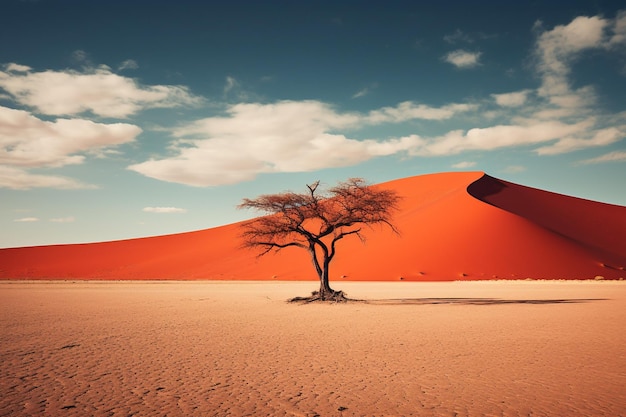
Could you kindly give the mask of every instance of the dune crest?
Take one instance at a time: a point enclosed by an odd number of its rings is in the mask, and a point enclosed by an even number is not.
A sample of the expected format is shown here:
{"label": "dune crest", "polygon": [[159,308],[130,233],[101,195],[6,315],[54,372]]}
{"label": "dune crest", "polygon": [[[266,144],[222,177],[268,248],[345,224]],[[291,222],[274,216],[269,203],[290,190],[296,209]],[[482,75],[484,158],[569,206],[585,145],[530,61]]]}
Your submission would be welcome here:
{"label": "dune crest", "polygon": [[[626,207],[601,203],[544,191],[500,180],[481,172],[456,172],[424,175],[400,179],[377,185],[395,189],[403,198],[395,222],[401,236],[384,229],[369,231],[365,245],[356,239],[342,241],[331,269],[331,280],[382,281],[416,281],[514,279],[613,279],[626,278]],[[239,223],[187,233],[99,243],[0,249],[0,279],[117,279],[309,280],[316,280],[307,252],[291,247],[278,254],[257,258],[256,253],[240,248]]]}
{"label": "dune crest", "polygon": [[469,185],[468,190],[469,194],[480,200],[523,217],[545,228],[586,245],[617,255],[626,253],[626,222],[625,207],[597,202],[554,193],[520,185],[497,179],[485,174],[482,178]]}

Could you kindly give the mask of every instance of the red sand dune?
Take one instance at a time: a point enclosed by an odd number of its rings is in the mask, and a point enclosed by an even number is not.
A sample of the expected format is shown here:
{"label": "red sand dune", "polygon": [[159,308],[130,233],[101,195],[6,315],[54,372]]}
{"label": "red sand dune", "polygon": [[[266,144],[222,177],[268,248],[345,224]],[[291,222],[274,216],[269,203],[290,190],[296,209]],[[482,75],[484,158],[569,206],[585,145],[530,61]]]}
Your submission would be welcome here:
{"label": "red sand dune", "polygon": [[[343,280],[469,280],[492,279],[592,279],[599,276],[609,279],[626,278],[626,207],[606,204],[557,194],[502,181],[480,172],[431,174],[396,180],[378,185],[396,190],[403,198],[395,223],[401,236],[384,229],[369,231],[365,245],[357,239],[346,239],[338,243],[338,253],[331,267],[331,280],[335,282]],[[239,227],[239,223],[181,234],[99,243],[0,249],[0,279],[142,279],[307,280],[316,278],[307,253],[299,248],[288,248],[277,254],[269,254],[257,259],[256,253],[240,248]]]}

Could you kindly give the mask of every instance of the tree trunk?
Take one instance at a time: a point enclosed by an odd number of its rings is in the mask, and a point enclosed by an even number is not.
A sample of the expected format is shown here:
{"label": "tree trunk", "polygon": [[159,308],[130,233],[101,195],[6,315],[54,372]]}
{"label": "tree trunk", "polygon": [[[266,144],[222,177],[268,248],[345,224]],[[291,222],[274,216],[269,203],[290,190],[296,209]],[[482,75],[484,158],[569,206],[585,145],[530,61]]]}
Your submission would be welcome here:
{"label": "tree trunk", "polygon": [[[331,288],[329,284],[329,265],[332,258],[328,256],[328,252],[323,246],[321,256],[324,256],[321,265],[315,250],[315,247],[312,243],[309,250],[315,268],[320,281],[320,287],[319,292],[313,294],[312,300],[316,300],[338,302],[345,302],[347,299],[342,291],[336,291]],[[299,300],[298,298],[293,300]]]}
{"label": "tree trunk", "polygon": [[323,300],[331,299],[334,296],[335,292],[329,285],[329,266],[330,260],[325,256],[322,270],[320,276],[320,292],[319,290],[320,298]]}
{"label": "tree trunk", "polygon": [[325,270],[323,275],[324,275],[320,280],[320,291],[319,289],[320,298],[324,300],[329,298],[333,296],[334,291],[330,288],[328,278]]}

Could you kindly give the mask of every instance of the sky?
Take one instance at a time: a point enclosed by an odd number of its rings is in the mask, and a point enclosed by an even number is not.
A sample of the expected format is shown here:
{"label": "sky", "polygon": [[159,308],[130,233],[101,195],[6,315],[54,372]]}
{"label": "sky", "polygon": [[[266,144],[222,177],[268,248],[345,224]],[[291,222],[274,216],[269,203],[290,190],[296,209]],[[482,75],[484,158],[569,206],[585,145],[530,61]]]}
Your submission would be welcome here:
{"label": "sky", "polygon": [[288,190],[299,191],[318,179],[327,186],[351,177],[361,177],[372,183],[425,174],[455,171],[480,171],[510,182],[611,204],[626,205],[626,5],[620,1],[517,2],[313,1],[129,1],[3,0],[0,11],[0,247],[95,242],[192,231],[224,225],[257,215],[236,209],[243,198]]}

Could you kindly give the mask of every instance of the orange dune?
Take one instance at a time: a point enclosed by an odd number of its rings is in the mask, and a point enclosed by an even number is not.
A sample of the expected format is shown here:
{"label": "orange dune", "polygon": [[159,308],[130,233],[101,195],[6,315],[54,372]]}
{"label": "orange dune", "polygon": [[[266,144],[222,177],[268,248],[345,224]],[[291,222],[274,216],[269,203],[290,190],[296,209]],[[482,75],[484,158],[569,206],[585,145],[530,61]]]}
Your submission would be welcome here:
{"label": "orange dune", "polygon": [[[338,244],[338,253],[330,269],[331,280],[378,281],[417,281],[505,279],[593,279],[600,276],[606,279],[626,278],[626,207],[601,203],[557,194],[499,180],[481,172],[433,174],[395,180],[377,186],[396,190],[403,199],[395,220],[400,236],[384,229],[373,229],[367,235],[368,240],[364,245],[357,239],[345,239]],[[0,279],[111,279],[120,280],[153,279],[190,280],[201,279],[224,280],[312,280],[316,277],[307,253],[299,248],[288,248],[277,254],[269,254],[258,258],[254,252],[240,248],[240,222],[225,226],[181,234],[99,243],[0,249]]]}

